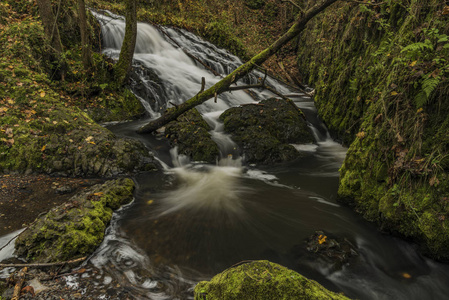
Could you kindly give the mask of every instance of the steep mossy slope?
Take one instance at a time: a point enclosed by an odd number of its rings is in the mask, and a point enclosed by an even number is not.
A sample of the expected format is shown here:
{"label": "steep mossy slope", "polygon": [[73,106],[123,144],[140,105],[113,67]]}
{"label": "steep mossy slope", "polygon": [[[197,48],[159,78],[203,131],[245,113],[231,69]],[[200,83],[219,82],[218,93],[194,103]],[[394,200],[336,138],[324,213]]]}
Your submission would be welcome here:
{"label": "steep mossy slope", "polygon": [[447,3],[438,0],[420,1],[375,1],[371,6],[344,2],[338,4],[315,19],[302,36],[298,59],[299,66],[310,84],[316,87],[316,102],[320,115],[336,137],[350,145],[346,159],[340,171],[341,178],[339,192],[340,198],[350,204],[369,220],[378,222],[384,230],[396,233],[422,244],[424,251],[438,259],[449,261],[449,79],[449,8]]}
{"label": "steep mossy slope", "polygon": [[[111,62],[101,54],[93,52],[93,64],[90,70],[84,70],[81,60],[81,50],[76,7],[76,0],[66,1],[59,14],[58,23],[64,47],[63,52],[58,58],[54,55],[46,37],[35,5],[28,1],[8,1],[2,2],[0,9],[8,15],[2,15],[0,21],[0,173],[32,172],[47,173],[56,173],[62,175],[87,175],[110,176],[130,173],[136,170],[147,170],[156,168],[146,148],[140,143],[134,140],[118,138],[108,130],[94,122],[128,119],[144,110],[140,103],[128,89],[114,85]],[[91,22],[92,46],[98,45],[95,41],[95,22]],[[64,78],[58,78],[58,70],[64,65]]]}

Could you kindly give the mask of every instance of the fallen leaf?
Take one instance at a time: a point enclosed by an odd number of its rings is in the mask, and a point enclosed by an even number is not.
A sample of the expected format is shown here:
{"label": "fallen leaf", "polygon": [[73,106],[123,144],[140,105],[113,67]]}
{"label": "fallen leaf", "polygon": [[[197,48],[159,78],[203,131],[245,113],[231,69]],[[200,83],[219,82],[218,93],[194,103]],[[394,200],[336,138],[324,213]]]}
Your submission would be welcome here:
{"label": "fallen leaf", "polygon": [[151,200],[147,201],[147,204],[150,205],[154,202],[154,200]]}
{"label": "fallen leaf", "polygon": [[43,90],[40,94],[40,97],[45,97],[46,94]]}
{"label": "fallen leaf", "polygon": [[429,185],[432,186],[438,186],[438,185],[440,182],[436,176],[433,176],[429,181]]}
{"label": "fallen leaf", "polygon": [[398,92],[394,91],[392,92],[391,93],[392,96],[398,95]]}
{"label": "fallen leaf", "polygon": [[46,147],[46,145],[45,145],[41,148],[41,152],[45,151]]}
{"label": "fallen leaf", "polygon": [[411,67],[414,67],[416,65],[417,61],[414,61],[408,65]]}
{"label": "fallen leaf", "polygon": [[88,142],[92,140],[93,138],[93,136],[90,136],[86,138],[85,141]]}
{"label": "fallen leaf", "polygon": [[358,138],[361,140],[365,138],[366,134],[366,133],[362,131],[356,134],[357,139]]}
{"label": "fallen leaf", "polygon": [[8,137],[12,137],[13,136],[13,132],[12,128],[7,128],[5,132],[5,133]]}
{"label": "fallen leaf", "polygon": [[401,274],[403,278],[409,279],[413,277],[409,274],[410,273],[404,272]]}

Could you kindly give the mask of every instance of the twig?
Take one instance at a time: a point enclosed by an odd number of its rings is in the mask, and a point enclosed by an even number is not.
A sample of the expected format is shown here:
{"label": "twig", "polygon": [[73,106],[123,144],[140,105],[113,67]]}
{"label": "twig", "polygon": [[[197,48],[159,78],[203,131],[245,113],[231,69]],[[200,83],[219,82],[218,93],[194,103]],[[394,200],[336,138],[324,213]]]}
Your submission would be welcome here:
{"label": "twig", "polygon": [[301,12],[303,12],[303,10],[298,4],[291,0],[281,0],[282,3],[288,2],[299,9],[300,9]]}
{"label": "twig", "polygon": [[1,251],[5,248],[15,239],[19,236],[21,236],[19,235],[23,232],[20,233],[16,235],[8,241],[5,245],[0,248],[0,252]]}
{"label": "twig", "polygon": [[362,1],[352,0],[343,0],[346,2],[351,2],[359,4],[369,5],[374,6],[378,6],[383,4],[386,2],[374,3]]}
{"label": "twig", "polygon": [[72,260],[59,262],[49,263],[44,263],[24,264],[0,264],[0,268],[13,267],[23,267],[38,268],[47,267],[58,266],[68,264],[72,264],[84,261],[87,257],[88,256]]}
{"label": "twig", "polygon": [[205,87],[205,77],[202,77],[201,85],[201,89],[199,93],[202,93],[204,91]]}
{"label": "twig", "polygon": [[284,66],[283,63],[278,61],[277,63],[278,65],[281,69],[286,77],[290,82],[295,83],[294,81],[288,72],[286,71]]}
{"label": "twig", "polygon": [[53,41],[54,33],[55,29],[57,25],[57,20],[59,16],[61,4],[61,0],[59,0],[58,6],[57,13],[55,17],[55,21],[53,25],[51,34],[50,39],[50,41]]}
{"label": "twig", "polygon": [[170,104],[177,108],[178,106],[178,104],[174,103],[170,101],[169,100],[169,104]]}
{"label": "twig", "polygon": [[18,300],[20,296],[20,292],[25,279],[25,276],[27,271],[27,267],[25,267],[18,273],[19,279],[15,286],[12,298],[10,299],[13,300]]}

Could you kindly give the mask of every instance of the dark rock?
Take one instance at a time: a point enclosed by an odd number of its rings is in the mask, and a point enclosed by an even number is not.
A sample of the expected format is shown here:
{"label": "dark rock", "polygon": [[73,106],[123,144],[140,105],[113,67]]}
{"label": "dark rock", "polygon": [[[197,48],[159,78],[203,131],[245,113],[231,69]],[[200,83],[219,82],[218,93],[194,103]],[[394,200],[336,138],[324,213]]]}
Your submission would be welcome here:
{"label": "dark rock", "polygon": [[165,136],[169,139],[172,146],[178,146],[178,153],[186,155],[195,161],[204,161],[214,163],[219,155],[219,149],[215,142],[213,141],[209,132],[210,128],[196,109],[193,109],[183,114],[175,121],[173,121],[166,125],[165,130]]}
{"label": "dark rock", "polygon": [[241,148],[247,162],[252,163],[271,164],[271,163],[291,161],[302,156],[290,143],[298,143],[302,144],[315,142],[313,136],[309,130],[301,112],[291,100],[286,100],[271,98],[257,104],[231,108],[224,112],[220,117],[224,124],[226,132],[231,134],[233,139]]}
{"label": "dark rock", "polygon": [[348,239],[344,238],[330,238],[322,231],[317,231],[308,239],[306,249],[311,253],[323,259],[328,264],[332,265],[333,269],[340,269],[345,264],[349,263],[351,259],[357,257],[358,253],[357,249]]}
{"label": "dark rock", "polygon": [[71,187],[66,185],[67,186],[62,186],[58,188],[55,189],[55,193],[60,194],[68,194],[72,192],[74,190]]}

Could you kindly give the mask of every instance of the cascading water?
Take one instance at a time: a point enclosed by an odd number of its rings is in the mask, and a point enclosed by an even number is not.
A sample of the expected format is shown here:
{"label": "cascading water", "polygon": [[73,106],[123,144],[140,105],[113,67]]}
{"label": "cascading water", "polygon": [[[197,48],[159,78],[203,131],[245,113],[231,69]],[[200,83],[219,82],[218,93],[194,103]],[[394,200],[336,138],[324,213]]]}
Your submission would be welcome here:
{"label": "cascading water", "polygon": [[[344,159],[346,149],[331,139],[325,127],[319,120],[312,102],[302,94],[292,98],[306,115],[317,144],[294,145],[298,150],[309,154],[306,158],[290,163],[266,167],[250,166],[242,167],[232,140],[224,132],[217,116],[229,107],[256,101],[244,91],[221,94],[217,104],[210,100],[197,108],[213,129],[212,136],[222,150],[222,167],[196,163],[190,164],[173,149],[171,157],[166,143],[151,136],[141,136],[133,133],[145,120],[114,125],[109,127],[116,134],[134,137],[148,145],[166,167],[163,173],[147,173],[136,176],[137,189],[134,202],[118,211],[114,216],[103,243],[87,263],[100,271],[92,279],[101,289],[115,280],[139,299],[190,299],[195,282],[206,279],[243,260],[266,259],[285,265],[335,291],[344,292],[347,296],[362,299],[445,299],[449,290],[449,267],[421,257],[411,244],[378,233],[376,228],[336,202],[338,183],[338,170]],[[177,104],[188,99],[200,90],[202,77],[206,78],[206,88],[221,79],[195,64],[176,44],[180,45],[224,76],[241,64],[239,59],[185,31],[169,28],[162,28],[172,38],[166,40],[153,26],[139,23],[137,45],[134,59],[133,91],[143,102],[152,119],[172,103]],[[307,251],[305,240],[317,230],[322,230],[327,234],[347,239],[356,249],[359,255],[349,262],[337,267]],[[95,14],[102,23],[105,54],[117,59],[124,33],[124,21],[120,16]],[[283,94],[290,94],[294,91],[267,77],[267,82]],[[255,98],[260,99],[273,96],[268,91],[254,91]],[[261,73],[246,77],[247,82],[255,82]],[[227,160],[229,153],[234,157]]]}

